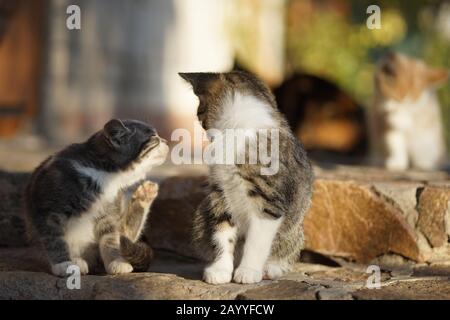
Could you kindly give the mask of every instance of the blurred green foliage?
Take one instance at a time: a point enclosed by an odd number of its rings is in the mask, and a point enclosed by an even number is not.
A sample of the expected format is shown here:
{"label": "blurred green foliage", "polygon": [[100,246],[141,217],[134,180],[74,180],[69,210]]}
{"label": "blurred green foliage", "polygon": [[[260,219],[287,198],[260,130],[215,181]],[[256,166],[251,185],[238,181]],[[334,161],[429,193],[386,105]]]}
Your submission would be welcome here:
{"label": "blurred green foliage", "polygon": [[[450,68],[450,39],[438,27],[438,16],[445,7],[445,1],[428,1],[422,0],[412,1],[388,0],[384,1],[354,0],[340,2],[332,0],[325,1],[289,0],[288,4],[286,34],[287,65],[291,70],[309,72],[326,78],[333,81],[352,94],[365,105],[369,106],[373,95],[373,77],[376,61],[389,50],[399,51],[424,60],[432,66]],[[450,141],[450,87],[448,83],[438,91],[443,112],[447,135],[447,141]],[[381,29],[369,30],[365,24],[369,15],[365,12],[370,4],[378,4],[381,9]],[[449,14],[443,17],[449,19]]]}

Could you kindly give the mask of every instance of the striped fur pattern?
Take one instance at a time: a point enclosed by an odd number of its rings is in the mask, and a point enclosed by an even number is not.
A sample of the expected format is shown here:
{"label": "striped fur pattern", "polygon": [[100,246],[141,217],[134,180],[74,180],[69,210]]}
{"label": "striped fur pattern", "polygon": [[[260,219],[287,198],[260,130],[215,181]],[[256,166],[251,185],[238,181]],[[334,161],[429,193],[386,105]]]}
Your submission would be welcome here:
{"label": "striped fur pattern", "polygon": [[[279,113],[273,96],[267,87],[253,75],[239,71],[227,73],[181,73],[180,76],[189,82],[199,99],[199,105],[197,115],[205,131],[213,128],[222,131],[229,129],[279,129],[279,167],[277,173],[270,175],[261,175],[261,168],[265,166],[258,158],[257,164],[215,164],[210,166],[209,185],[209,193],[194,214],[193,241],[209,262],[204,272],[204,281],[214,284],[226,283],[232,280],[238,283],[256,283],[264,278],[276,279],[289,270],[292,265],[298,258],[303,245],[303,219],[310,205],[312,193],[313,173],[305,151],[300,142],[293,135],[285,118]],[[235,152],[243,151],[238,147]]]}
{"label": "striped fur pattern", "polygon": [[45,160],[34,172],[27,187],[26,196],[30,223],[47,253],[53,275],[66,276],[68,267],[76,264],[83,275],[98,269],[99,263],[108,274],[118,274],[147,269],[152,256],[151,248],[139,240],[147,219],[150,207],[157,195],[158,186],[145,178],[152,167],[163,163],[168,152],[168,146],[164,139],[160,138],[152,127],[139,121],[114,119],[107,123],[104,128],[95,134],[86,142],[72,145]]}

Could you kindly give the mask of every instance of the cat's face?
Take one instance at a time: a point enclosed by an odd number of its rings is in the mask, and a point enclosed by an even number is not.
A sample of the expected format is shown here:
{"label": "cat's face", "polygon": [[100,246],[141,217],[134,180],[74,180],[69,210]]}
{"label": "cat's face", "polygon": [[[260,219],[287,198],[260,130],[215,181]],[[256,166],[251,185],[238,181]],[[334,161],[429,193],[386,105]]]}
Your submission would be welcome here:
{"label": "cat's face", "polygon": [[162,164],[167,156],[168,150],[167,142],[163,139],[159,137],[155,129],[148,124],[135,120],[123,120],[113,119],[108,122],[101,131],[95,135],[97,143],[95,144],[97,148],[101,150],[103,154],[120,167],[125,168],[139,164],[149,166]]}
{"label": "cat's face", "polygon": [[225,73],[210,73],[206,72],[194,73],[178,73],[181,77],[192,85],[194,93],[199,98],[199,105],[197,109],[197,117],[202,126],[205,130],[211,129],[220,117],[227,104],[227,99],[232,99],[234,94],[238,93],[250,95],[262,100],[274,107],[276,106],[274,97],[270,91],[261,81],[251,74],[241,71],[234,71]]}
{"label": "cat's face", "polygon": [[405,55],[397,53],[389,53],[380,60],[375,76],[375,84],[377,93],[386,99],[393,99],[397,101],[402,101],[407,98],[413,100],[417,100],[425,90],[431,87],[436,87],[444,83],[448,77],[448,71],[443,69],[432,68],[426,65],[423,61],[409,57]]}

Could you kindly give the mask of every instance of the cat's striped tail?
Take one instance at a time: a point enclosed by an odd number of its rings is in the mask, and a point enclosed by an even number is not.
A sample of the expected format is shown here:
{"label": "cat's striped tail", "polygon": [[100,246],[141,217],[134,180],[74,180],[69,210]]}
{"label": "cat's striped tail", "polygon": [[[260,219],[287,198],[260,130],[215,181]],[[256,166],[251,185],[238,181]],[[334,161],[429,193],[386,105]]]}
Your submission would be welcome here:
{"label": "cat's striped tail", "polygon": [[122,257],[126,259],[133,267],[134,271],[147,271],[153,258],[153,251],[151,247],[146,243],[142,241],[133,242],[127,237],[122,235],[120,238],[120,248]]}

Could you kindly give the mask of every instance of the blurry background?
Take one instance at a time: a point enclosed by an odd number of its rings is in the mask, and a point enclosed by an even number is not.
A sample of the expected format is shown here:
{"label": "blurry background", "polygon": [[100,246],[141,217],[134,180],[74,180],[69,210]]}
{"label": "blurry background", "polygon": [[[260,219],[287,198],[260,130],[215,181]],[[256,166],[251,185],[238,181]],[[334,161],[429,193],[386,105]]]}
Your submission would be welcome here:
{"label": "blurry background", "polygon": [[[370,30],[366,27],[367,9],[374,1],[358,0],[146,0],[0,0],[0,148],[3,167],[30,168],[17,164],[43,148],[56,147],[84,139],[100,128],[111,117],[135,118],[152,123],[163,136],[170,137],[171,130],[181,127],[192,129],[195,122],[196,99],[187,85],[178,77],[177,72],[198,71],[227,71],[237,66],[255,73],[275,89],[293,74],[300,72],[316,76],[343,90],[362,108],[368,108],[373,97],[373,74],[376,61],[389,50],[397,50],[422,59],[433,66],[450,68],[450,1],[402,1],[398,0],[376,1],[381,8],[382,29]],[[439,91],[448,141],[450,129],[450,88],[448,84]],[[81,9],[81,30],[70,30],[66,27],[67,7],[76,3]],[[11,150],[22,149],[30,151],[19,158]]]}

